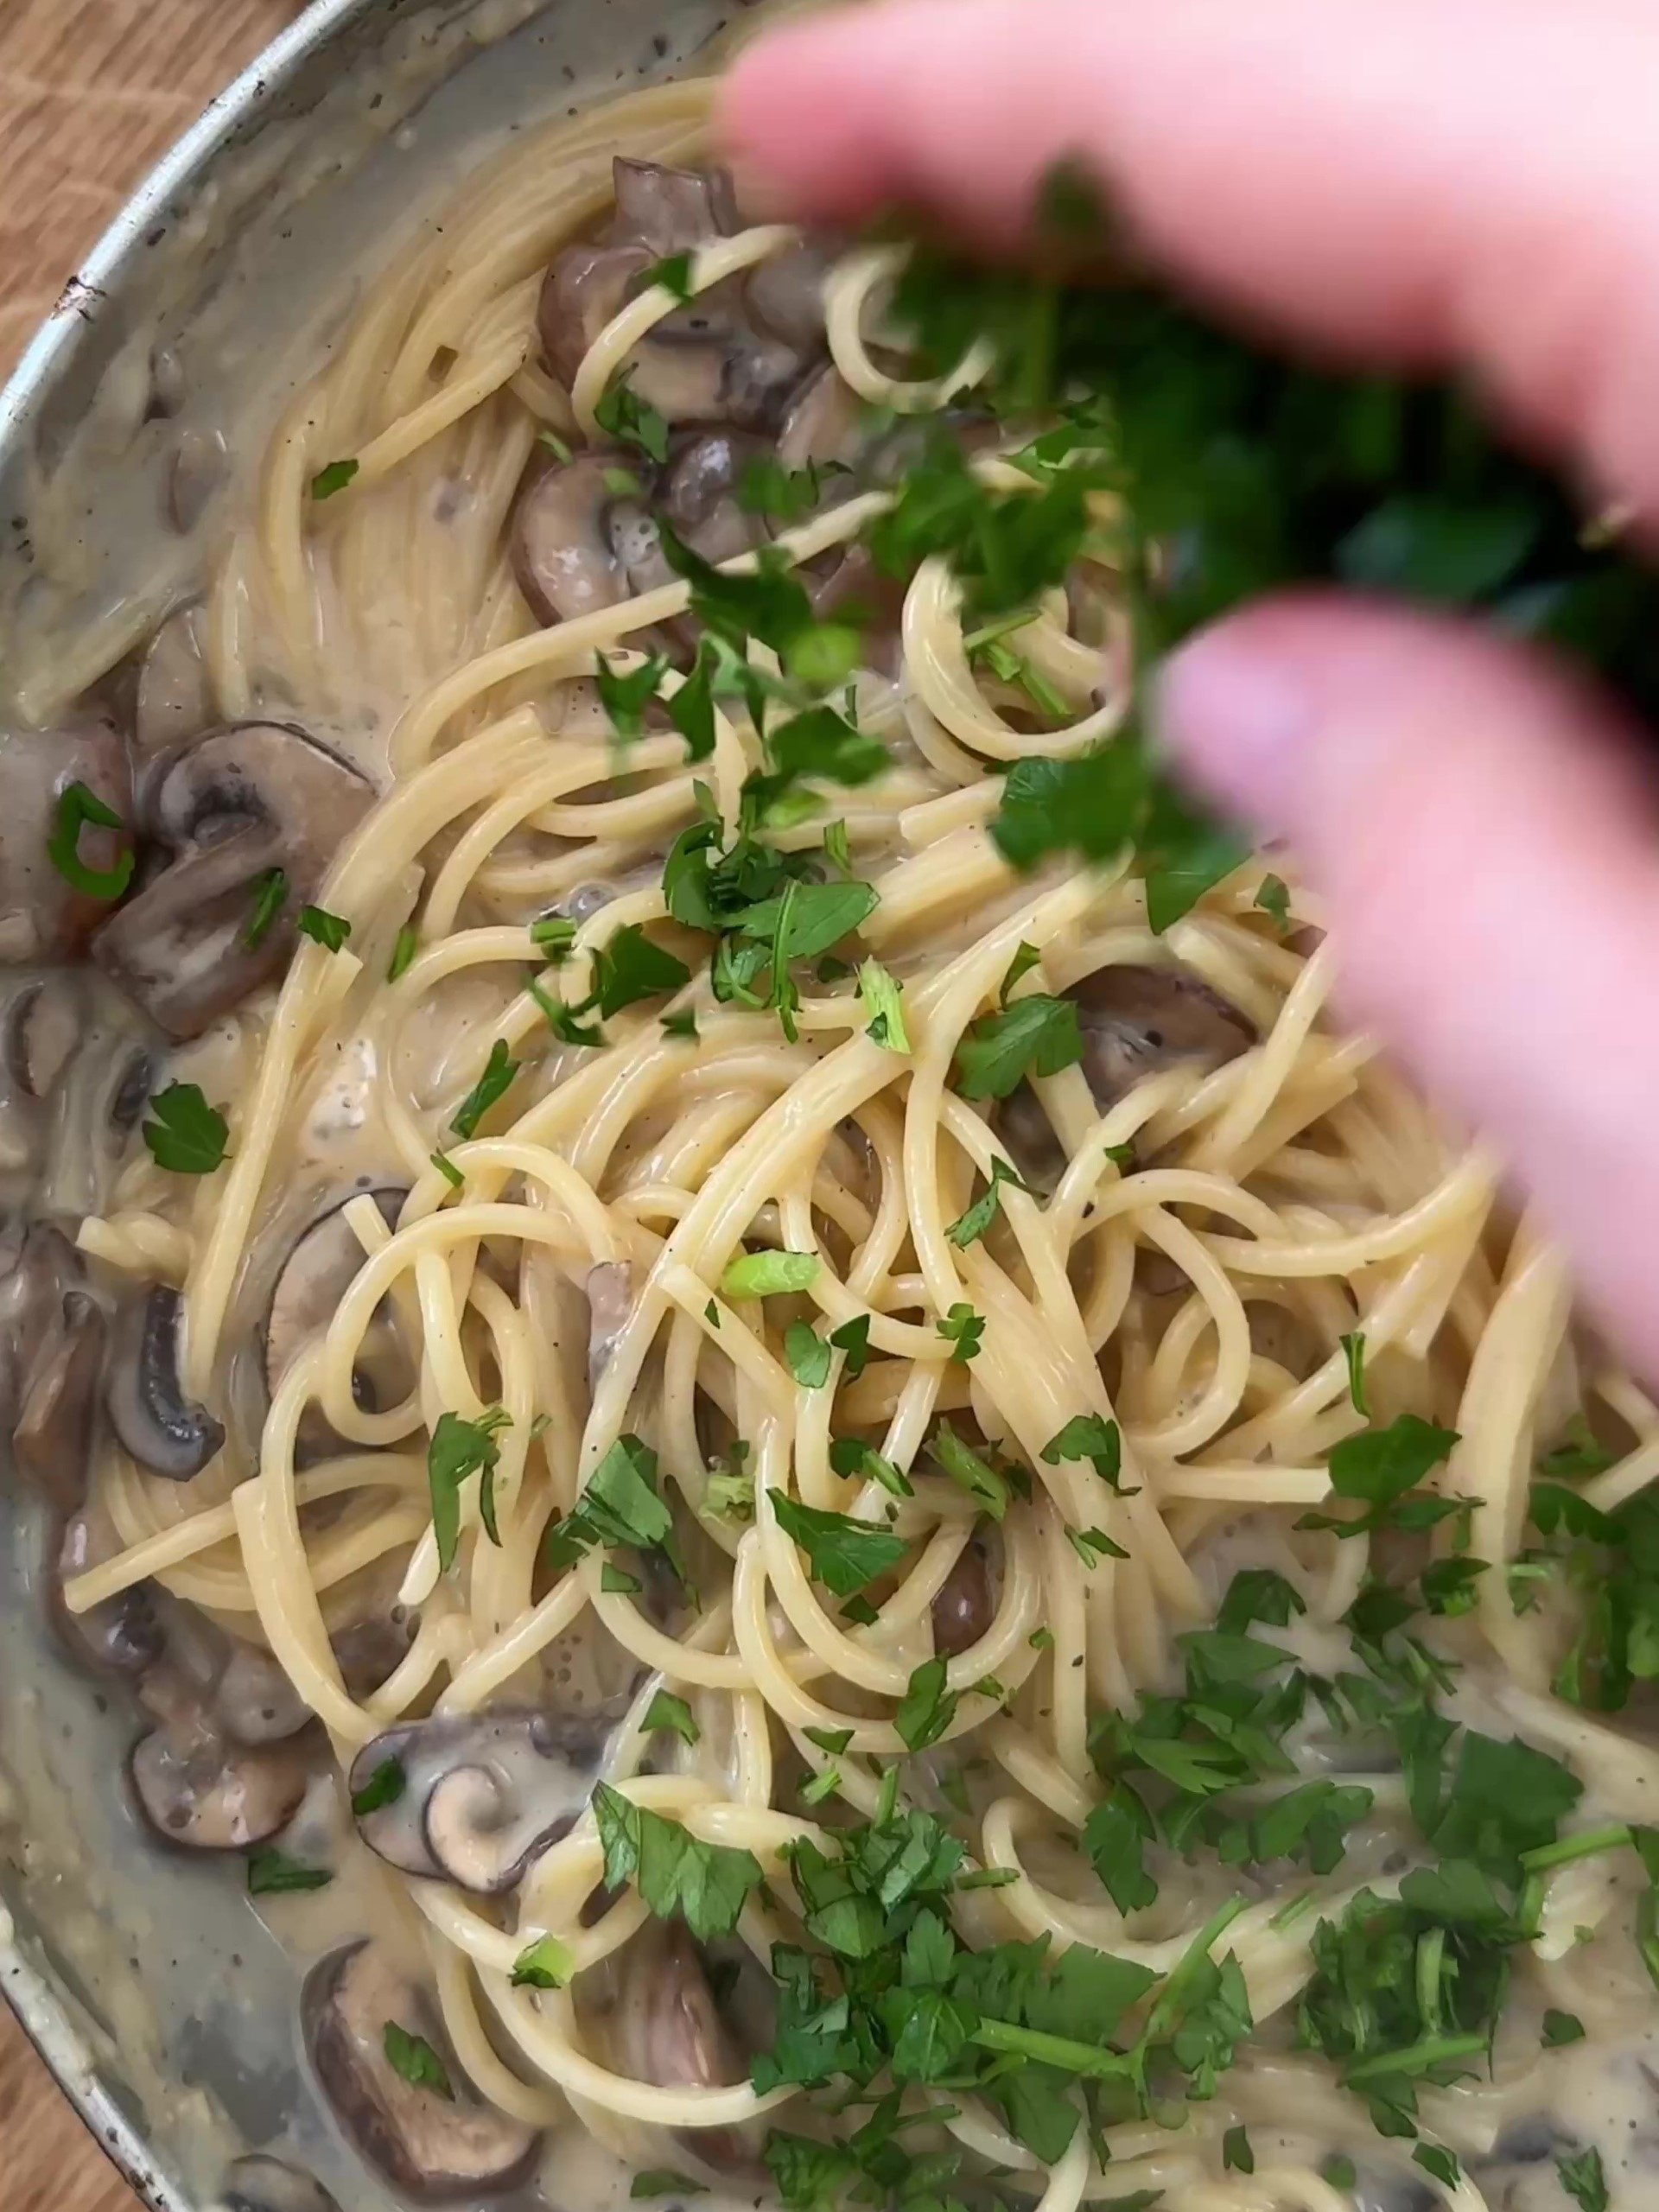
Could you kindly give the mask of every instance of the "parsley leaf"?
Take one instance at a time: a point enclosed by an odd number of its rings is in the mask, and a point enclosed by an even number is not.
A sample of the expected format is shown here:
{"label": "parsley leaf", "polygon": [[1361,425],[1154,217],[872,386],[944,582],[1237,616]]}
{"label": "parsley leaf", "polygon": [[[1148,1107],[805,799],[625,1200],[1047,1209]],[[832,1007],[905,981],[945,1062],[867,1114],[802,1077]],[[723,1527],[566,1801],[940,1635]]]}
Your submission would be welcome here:
{"label": "parsley leaf", "polygon": [[702,1842],[678,1824],[638,1805],[601,1781],[594,1786],[592,1806],[604,1854],[604,1881],[612,1889],[636,1883],[647,1908],[658,1918],[683,1917],[694,1936],[702,1942],[733,1932],[747,1896],[761,1884],[761,1868],[750,1851]]}
{"label": "parsley leaf", "polygon": [[575,1975],[576,1961],[569,1948],[550,1935],[544,1935],[524,1947],[518,1954],[511,1970],[511,1986],[548,1989],[566,1986]]}
{"label": "parsley leaf", "polygon": [[310,494],[315,500],[322,501],[333,497],[350,485],[359,474],[360,463],[354,457],[335,460],[326,465],[313,476],[310,484]]}
{"label": "parsley leaf", "polygon": [[519,1064],[511,1057],[505,1039],[497,1039],[493,1044],[484,1071],[452,1119],[450,1129],[464,1139],[473,1138],[484,1115],[508,1091],[518,1071]]}
{"label": "parsley leaf", "polygon": [[621,443],[636,445],[658,464],[667,461],[670,426],[658,410],[634,393],[626,378],[613,383],[594,406],[594,418],[600,427]]}
{"label": "parsley leaf", "polygon": [[859,993],[869,1019],[867,1033],[873,1042],[899,1054],[907,1054],[912,1050],[904,1020],[902,994],[899,983],[876,959],[866,959],[859,972]]}
{"label": "parsley leaf", "polygon": [[251,1896],[309,1892],[328,1885],[334,1878],[331,1870],[303,1865],[274,1847],[267,1846],[251,1853],[247,1861],[247,1890]]}
{"label": "parsley leaf", "polygon": [[951,1724],[959,1701],[957,1694],[946,1689],[947,1662],[943,1656],[936,1656],[918,1665],[910,1675],[907,1687],[893,1718],[897,1732],[912,1752],[922,1751],[940,1739]]}
{"label": "parsley leaf", "polygon": [[1364,1376],[1365,1339],[1362,1332],[1342,1334],[1339,1339],[1347,1366],[1349,1395],[1354,1408],[1364,1419],[1370,1420],[1370,1408],[1365,1398]]}
{"label": "parsley leaf", "polygon": [[269,933],[288,898],[289,887],[286,872],[280,868],[271,868],[257,880],[253,908],[243,935],[243,944],[250,950],[256,949]]}
{"label": "parsley leaf", "polygon": [[331,952],[337,952],[342,949],[352,933],[349,920],[314,905],[307,904],[301,907],[297,920],[298,931]]}
{"label": "parsley leaf", "polygon": [[819,1389],[828,1382],[831,1365],[830,1344],[807,1322],[791,1322],[785,1334],[785,1355],[795,1380],[804,1389]]}
{"label": "parsley leaf", "polygon": [[959,1302],[952,1305],[946,1315],[937,1321],[936,1325],[938,1334],[948,1341],[952,1348],[948,1357],[950,1363],[966,1364],[980,1352],[986,1319],[966,1303]]}
{"label": "parsley leaf", "polygon": [[207,1103],[199,1086],[174,1081],[155,1095],[149,1103],[152,1118],[143,1124],[143,1140],[158,1166],[171,1172],[198,1175],[215,1172],[226,1157],[228,1128],[225,1116]]}
{"label": "parsley leaf", "polygon": [[855,1380],[862,1372],[868,1358],[871,1316],[860,1314],[830,1332],[828,1340],[830,1344],[844,1352],[844,1378],[849,1381]]}
{"label": "parsley leaf", "polygon": [[459,1548],[461,1488],[471,1475],[493,1476],[500,1455],[494,1433],[509,1421],[504,1408],[488,1408],[476,1421],[468,1421],[448,1411],[441,1414],[429,1446],[428,1465],[433,1524],[440,1567],[446,1572],[454,1564]]}
{"label": "parsley leaf", "polygon": [[79,895],[107,902],[122,897],[130,883],[136,866],[136,855],[130,843],[118,853],[111,867],[105,871],[91,868],[78,856],[80,832],[86,823],[125,835],[125,826],[119,814],[81,781],[68,783],[58,796],[53,830],[48,840],[47,852],[55,870]]}
{"label": "parsley leaf", "polygon": [[644,731],[645,709],[657,696],[669,664],[664,656],[649,654],[637,669],[620,670],[602,652],[596,656],[595,681],[600,700],[610,720],[613,733],[620,741],[636,740]]}
{"label": "parsley leaf", "polygon": [[1071,1000],[1033,993],[971,1024],[958,1044],[957,1060],[960,1095],[969,1100],[1007,1097],[1028,1075],[1050,1076],[1081,1059],[1082,1042],[1077,1005]]}
{"label": "parsley leaf", "polygon": [[738,1300],[805,1291],[816,1279],[822,1265],[817,1255],[785,1249],[747,1254],[728,1263],[720,1281],[721,1294],[728,1300]]}
{"label": "parsley leaf", "polygon": [[992,1463],[958,1438],[947,1420],[941,1421],[930,1446],[934,1459],[948,1477],[976,1500],[992,1519],[1000,1522],[1006,1516],[1010,1497],[1009,1484],[1003,1475]]}
{"label": "parsley leaf", "polygon": [[690,981],[690,969],[677,957],[649,939],[639,925],[627,925],[616,931],[605,946],[596,953],[594,963],[595,991],[588,1004],[596,1004],[602,1019],[607,1019],[642,999],[676,990]]}
{"label": "parsley leaf", "polygon": [[1608,2212],[1610,2199],[1600,2152],[1592,2146],[1580,2152],[1558,2157],[1555,2167],[1562,2186],[1584,2212]]}
{"label": "parsley leaf", "polygon": [[1122,1435],[1117,1421],[1096,1414],[1081,1414],[1071,1417],[1042,1449],[1040,1458],[1049,1465],[1088,1459],[1098,1477],[1113,1491],[1120,1496],[1136,1496],[1136,1491],[1124,1490],[1122,1484]]}
{"label": "parsley leaf", "polygon": [[409,2031],[395,2022],[386,2021],[383,2029],[383,2048],[388,2063],[401,2079],[412,2087],[431,2091],[447,2101],[454,2102],[454,2093],[444,2063],[436,2050],[424,2037]]}
{"label": "parsley leaf", "polygon": [[906,1542],[886,1529],[839,1513],[817,1509],[791,1498],[786,1492],[774,1488],[771,1493],[773,1513],[784,1532],[807,1554],[810,1575],[839,1598],[851,1597],[888,1572],[906,1555]]}
{"label": "parsley leaf", "polygon": [[1004,1182],[1029,1197],[1037,1195],[1005,1160],[997,1156],[991,1163],[990,1179],[985,1192],[946,1228],[947,1239],[962,1249],[983,1237],[1001,1208],[1001,1186]]}
{"label": "parsley leaf", "polygon": [[645,1732],[665,1731],[677,1734],[689,1745],[695,1745],[700,1738],[701,1732],[689,1706],[683,1700],[664,1690],[658,1690],[643,1718],[642,1726]]}
{"label": "parsley leaf", "polygon": [[400,1760],[394,1757],[388,1757],[376,1766],[361,1789],[354,1793],[352,1799],[352,1809],[354,1815],[362,1817],[400,1801],[405,1793],[407,1786],[407,1774]]}

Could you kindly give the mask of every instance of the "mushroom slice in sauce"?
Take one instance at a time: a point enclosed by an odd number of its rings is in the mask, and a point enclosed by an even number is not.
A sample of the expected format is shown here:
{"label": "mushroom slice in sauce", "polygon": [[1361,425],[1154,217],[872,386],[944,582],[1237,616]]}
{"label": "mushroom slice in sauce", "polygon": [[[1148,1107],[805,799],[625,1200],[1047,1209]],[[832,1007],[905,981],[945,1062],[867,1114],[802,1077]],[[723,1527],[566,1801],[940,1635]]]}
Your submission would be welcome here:
{"label": "mushroom slice in sauce", "polygon": [[533,1859],[569,1830],[589,1799],[608,1730],[608,1723],[521,1712],[435,1717],[393,1728],[362,1748],[352,1766],[348,1788],[355,1798],[390,1762],[402,1770],[403,1788],[394,1802],[357,1817],[359,1833],[374,1853],[401,1871],[423,1878],[448,1880],[475,1895],[501,1894],[515,1886]]}
{"label": "mushroom slice in sauce", "polygon": [[628,573],[612,534],[611,518],[619,497],[606,480],[618,467],[632,469],[626,456],[613,452],[585,454],[532,477],[518,497],[510,541],[515,575],[527,603],[543,624],[571,620],[619,604],[630,594]]}
{"label": "mushroom slice in sauce", "polygon": [[130,1770],[134,1796],[148,1823],[163,1840],[197,1852],[250,1850],[277,1835],[292,1819],[305,1795],[310,1766],[305,1751],[292,1744],[258,1748],[233,1745],[216,1728],[190,1687],[150,1674],[141,1690],[142,1700],[158,1717],[158,1725],[139,1740],[130,1757]]}
{"label": "mushroom slice in sauce", "polygon": [[[294,952],[298,908],[314,897],[338,844],[368,809],[373,794],[365,777],[296,727],[272,722],[245,722],[203,736],[164,772],[151,793],[151,816],[157,839],[172,855],[171,863],[146,884],[98,933],[92,950],[99,965],[170,1037],[193,1038],[282,971]],[[281,914],[255,945],[246,942],[260,883],[276,867],[288,877],[288,899]]]}
{"label": "mushroom slice in sauce", "polygon": [[216,721],[214,695],[201,641],[202,609],[193,604],[179,607],[161,624],[145,650],[138,669],[134,716],[134,741],[141,755],[149,755],[188,743],[214,727]]}
{"label": "mushroom slice in sauce", "polygon": [[1119,965],[1101,969],[1072,987],[1069,995],[1077,1004],[1083,1034],[1083,1066],[1096,1100],[1103,1107],[1116,1102],[1146,1076],[1181,1064],[1212,1069],[1240,1056],[1257,1041],[1254,1027],[1245,1016],[1195,976],[1181,968]]}
{"label": "mushroom slice in sauce", "polygon": [[[0,734],[0,964],[67,961],[78,954],[113,902],[77,890],[58,870],[48,854],[61,795],[73,782],[85,785],[127,825],[133,819],[131,770],[126,739],[111,717],[90,712],[55,728]],[[108,873],[131,848],[130,830],[116,830],[87,823],[80,829],[76,857],[92,872]]]}
{"label": "mushroom slice in sauce", "polygon": [[213,1690],[213,1713],[227,1734],[241,1745],[255,1746],[286,1740],[299,1733],[311,1720],[311,1711],[271,1653],[240,1641],[236,1643]]}
{"label": "mushroom slice in sauce", "polygon": [[236,2159],[227,2170],[220,2195],[225,2212],[340,2212],[336,2199],[313,2177],[285,2161],[260,2152]]}
{"label": "mushroom slice in sauce", "polygon": [[82,1286],[83,1271],[79,1255],[57,1228],[38,1222],[27,1227],[13,1223],[0,1238],[0,1435],[9,1435],[21,1414],[40,1363],[48,1355],[60,1331],[66,1299]]}
{"label": "mushroom slice in sauce", "polygon": [[588,1369],[590,1389],[598,1382],[633,1311],[633,1281],[632,1264],[626,1262],[605,1262],[590,1268],[585,1286],[589,1309]]}
{"label": "mushroom slice in sauce", "polygon": [[96,1673],[137,1678],[161,1659],[165,1645],[164,1631],[149,1586],[141,1583],[79,1614],[71,1614],[63,1601],[64,1584],[114,1555],[122,1547],[118,1531],[95,1502],[67,1520],[47,1571],[48,1616],[60,1643],[74,1662]]}
{"label": "mushroom slice in sauce", "polygon": [[72,1289],[62,1297],[58,1325],[48,1345],[36,1359],[26,1380],[12,1440],[17,1467],[60,1510],[73,1510],[84,1501],[89,1472],[106,1332],[104,1313],[87,1292]]}
{"label": "mushroom slice in sauce", "polygon": [[[352,1198],[371,1196],[389,1227],[394,1225],[408,1192],[404,1185],[367,1185],[336,1199],[296,1241],[276,1277],[264,1328],[263,1367],[267,1393],[273,1398],[299,1353],[323,1332],[367,1256],[344,1211]],[[365,1335],[353,1376],[353,1397],[365,1410],[383,1411],[398,1403],[413,1386],[414,1374],[394,1328],[389,1306],[378,1311]],[[314,1406],[302,1419],[299,1443],[308,1458],[340,1447],[341,1440]]]}
{"label": "mushroom slice in sauce", "polygon": [[506,2192],[530,2177],[538,2138],[532,2131],[475,2100],[447,2052],[438,2050],[451,2094],[405,2082],[385,2052],[385,2028],[394,2025],[439,2045],[436,2026],[416,1988],[376,1945],[365,1943],[336,1953],[322,1961],[308,1975],[301,2000],[306,2044],[321,2089],[342,2128],[359,2152],[395,2187],[419,2202],[466,2202]]}
{"label": "mushroom slice in sauce", "polygon": [[672,460],[664,480],[660,510],[675,531],[703,558],[715,564],[735,557],[759,544],[764,534],[760,518],[741,505],[739,496],[744,475],[751,465],[771,451],[766,442],[749,434],[716,429],[695,436]]}
{"label": "mushroom slice in sauce", "polygon": [[[742,2082],[749,2071],[742,2053],[716,2007],[702,1955],[683,1923],[650,1923],[629,1942],[618,1967],[621,1983],[611,2030],[620,2069],[637,2079],[663,2088],[709,2088]],[[716,2171],[741,2171],[753,2163],[753,2149],[741,2129],[723,2128],[676,2130],[673,2139]]]}
{"label": "mushroom slice in sauce", "polygon": [[931,1611],[935,1650],[938,1655],[955,1656],[972,1648],[988,1632],[995,1616],[995,1599],[986,1546],[975,1538],[963,1549],[932,1602]]}
{"label": "mushroom slice in sauce", "polygon": [[200,1472],[224,1444],[225,1429],[203,1407],[184,1395],[179,1372],[183,1308],[180,1292],[160,1282],[128,1303],[116,1323],[106,1391],[107,1407],[118,1439],[126,1450],[145,1467],[175,1480],[188,1480]]}

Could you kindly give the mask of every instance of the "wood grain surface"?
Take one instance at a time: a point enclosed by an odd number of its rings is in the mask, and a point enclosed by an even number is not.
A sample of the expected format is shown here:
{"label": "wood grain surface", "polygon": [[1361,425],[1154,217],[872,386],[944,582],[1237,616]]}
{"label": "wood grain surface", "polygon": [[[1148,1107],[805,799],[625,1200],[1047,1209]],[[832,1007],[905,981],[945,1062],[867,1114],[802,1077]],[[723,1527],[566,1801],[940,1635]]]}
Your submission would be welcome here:
{"label": "wood grain surface", "polygon": [[[8,371],[85,253],[144,171],[238,70],[299,10],[294,0],[0,0],[0,378]],[[137,2202],[67,2104],[0,1999],[0,2212],[137,2212]]]}

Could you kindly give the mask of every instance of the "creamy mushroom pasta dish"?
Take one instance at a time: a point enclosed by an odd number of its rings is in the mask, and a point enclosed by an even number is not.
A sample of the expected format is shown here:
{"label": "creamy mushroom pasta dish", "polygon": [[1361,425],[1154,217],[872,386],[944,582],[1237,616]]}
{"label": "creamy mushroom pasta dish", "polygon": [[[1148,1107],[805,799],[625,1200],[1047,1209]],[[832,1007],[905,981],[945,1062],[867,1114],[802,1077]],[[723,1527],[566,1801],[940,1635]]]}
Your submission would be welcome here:
{"label": "creamy mushroom pasta dish", "polygon": [[[1147,656],[1258,571],[1224,578],[1169,501],[1185,441],[1246,388],[1146,321],[1141,294],[751,220],[709,143],[707,85],[660,86],[522,139],[419,224],[365,289],[281,421],[195,591],[56,721],[0,742],[4,1427],[14,1478],[39,1496],[40,1586],[65,1651],[133,1713],[128,1795],[149,1843],[238,1885],[305,1967],[296,2037],[372,2202],[1039,2212],[1641,2212],[1659,2203],[1659,1408],[1575,1313],[1564,1271],[1478,1145],[1445,1128],[1329,1005],[1337,953],[1288,855],[1251,855],[1163,783],[1135,712]],[[1319,497],[1415,467],[1417,402],[1305,378],[1274,420]],[[1396,501],[1344,538],[1351,574],[1409,553],[1452,598],[1528,586],[1555,524],[1457,541]],[[1259,441],[1206,445],[1199,493],[1265,543]],[[241,2162],[229,2199],[247,2212],[315,2212],[331,2200],[276,2148]],[[1080,315],[1117,383],[1078,378]],[[1088,194],[1054,179],[1057,224]]]}

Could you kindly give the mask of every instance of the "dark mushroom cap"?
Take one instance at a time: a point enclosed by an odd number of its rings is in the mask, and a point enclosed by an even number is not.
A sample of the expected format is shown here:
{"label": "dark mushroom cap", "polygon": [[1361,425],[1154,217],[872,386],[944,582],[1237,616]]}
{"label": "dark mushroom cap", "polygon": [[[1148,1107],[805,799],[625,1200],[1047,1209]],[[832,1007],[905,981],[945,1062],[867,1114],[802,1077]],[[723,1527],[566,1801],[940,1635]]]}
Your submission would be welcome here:
{"label": "dark mushroom cap", "polygon": [[630,594],[627,572],[611,532],[611,515],[619,498],[605,480],[608,472],[630,465],[621,454],[594,452],[532,475],[519,496],[512,526],[510,546],[515,575],[527,603],[543,623],[572,620],[620,603]]}
{"label": "dark mushroom cap", "polygon": [[931,1611],[936,1653],[952,1657],[969,1649],[988,1632],[995,1616],[995,1600],[988,1554],[982,1542],[976,1537],[963,1548],[933,1600]]}
{"label": "dark mushroom cap", "polygon": [[403,1770],[404,1787],[395,1801],[358,1818],[359,1833],[376,1854],[407,1874],[452,1882],[474,1894],[499,1894],[515,1887],[533,1859],[569,1830],[589,1799],[608,1732],[608,1721],[519,1712],[438,1716],[395,1727],[363,1747],[352,1765],[348,1788],[355,1797],[390,1761]]}
{"label": "dark mushroom cap", "polygon": [[227,2170],[220,2195],[224,2212],[340,2212],[336,2199],[312,2177],[283,2160],[260,2152],[236,2159]]}
{"label": "dark mushroom cap", "polygon": [[351,1769],[350,1787],[354,1796],[387,1761],[396,1761],[404,1775],[404,1786],[396,1802],[359,1818],[359,1829],[372,1849],[402,1871],[429,1878],[448,1879],[477,1894],[497,1894],[515,1886],[532,1859],[569,1829],[588,1799],[609,1726],[596,1718],[561,1720],[539,1712],[436,1717],[394,1728],[363,1748]]}
{"label": "dark mushroom cap", "polygon": [[[302,1996],[302,2019],[306,2044],[322,2093],[351,2143],[392,2185],[421,2203],[465,2202],[509,2191],[530,2177],[539,2137],[471,2096],[417,1989],[396,1969],[378,1947],[365,1942],[333,1954],[310,1972]],[[411,2084],[396,2072],[385,2053],[385,2032],[388,2023],[423,2035],[440,2050],[453,2094]]]}
{"label": "dark mushroom cap", "polygon": [[10,1439],[40,1363],[49,1352],[61,1330],[65,1297],[83,1286],[84,1272],[79,1254],[58,1229],[47,1223],[22,1224],[13,1221],[0,1234],[0,1437]]}
{"label": "dark mushroom cap", "polygon": [[[261,1362],[267,1394],[273,1397],[300,1351],[322,1334],[365,1259],[363,1248],[344,1211],[355,1197],[372,1197],[389,1227],[394,1225],[407,1194],[406,1185],[365,1185],[333,1197],[292,1245],[278,1269],[264,1313]],[[353,1375],[353,1393],[360,1408],[380,1412],[403,1401],[416,1379],[386,1306],[378,1312],[363,1341]],[[342,1440],[314,1406],[302,1417],[299,1444],[307,1459],[342,1448]]]}
{"label": "dark mushroom cap", "polygon": [[[702,1954],[683,1923],[651,1923],[630,1941],[619,1961],[620,1989],[612,2031],[619,2066],[634,2078],[664,2088],[712,2088],[742,2082],[749,2072],[747,2059],[716,2005]],[[676,2130],[673,2139],[715,2172],[745,2172],[755,2164],[755,2149],[744,2130],[730,2127]]]}
{"label": "dark mushroom cap", "polygon": [[[254,721],[233,725],[197,740],[160,776],[149,795],[150,823],[172,860],[99,931],[92,950],[100,966],[170,1037],[192,1038],[282,971],[294,951],[298,907],[314,897],[336,848],[372,804],[372,787],[356,770],[293,725]],[[245,942],[260,881],[275,867],[285,872],[289,893],[283,911],[255,946]]]}
{"label": "dark mushroom cap", "polygon": [[[48,854],[61,794],[71,783],[83,783],[129,825],[132,817],[131,771],[126,739],[111,717],[89,711],[53,729],[0,734],[0,964],[67,961],[77,956],[111,905],[76,889],[60,874]],[[130,833],[86,824],[80,830],[77,855],[91,871],[109,872],[132,847]]]}
{"label": "dark mushroom cap", "polygon": [[63,1294],[54,1333],[25,1376],[12,1441],[16,1466],[60,1511],[73,1511],[84,1500],[90,1469],[105,1338],[105,1313],[88,1293],[73,1289]]}
{"label": "dark mushroom cap", "polygon": [[180,1293],[169,1285],[156,1283],[141,1297],[130,1299],[120,1313],[114,1333],[106,1389],[106,1403],[117,1435],[126,1450],[143,1465],[174,1480],[188,1480],[201,1471],[224,1443],[224,1427],[201,1406],[184,1396],[179,1374],[183,1306]]}
{"label": "dark mushroom cap", "polygon": [[252,1644],[236,1643],[213,1690],[213,1713],[225,1732],[240,1745],[252,1746],[288,1740],[308,1726],[312,1713],[284,1670],[270,1653]]}
{"label": "dark mushroom cap", "polygon": [[48,1618],[58,1641],[73,1664],[95,1673],[139,1678],[161,1658],[166,1643],[162,1622],[149,1586],[141,1583],[80,1613],[71,1615],[63,1601],[64,1583],[111,1557],[121,1546],[114,1527],[94,1505],[72,1515],[63,1524],[60,1536],[48,1554],[45,1572]]}
{"label": "dark mushroom cap", "polygon": [[1246,1017],[1189,970],[1173,965],[1154,967],[1121,965],[1101,969],[1072,987],[1069,994],[1077,1004],[1084,1039],[1084,1069],[1099,1104],[1113,1103],[1146,1076],[1179,1065],[1197,1065],[1211,1070],[1241,1055],[1256,1042],[1255,1028]]}

